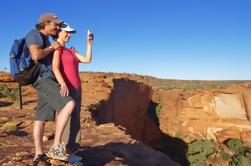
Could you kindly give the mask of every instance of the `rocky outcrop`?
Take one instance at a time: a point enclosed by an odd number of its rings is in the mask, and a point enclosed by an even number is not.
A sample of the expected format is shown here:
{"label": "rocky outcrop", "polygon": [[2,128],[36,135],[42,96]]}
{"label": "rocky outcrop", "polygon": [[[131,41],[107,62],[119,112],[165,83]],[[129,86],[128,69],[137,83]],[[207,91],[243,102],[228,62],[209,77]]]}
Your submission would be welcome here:
{"label": "rocky outcrop", "polygon": [[[174,101],[170,104],[164,104],[165,106],[161,111],[160,122],[160,126],[164,126],[167,125],[167,117],[172,117],[172,119],[175,129],[168,127],[163,127],[161,128],[164,133],[170,134],[174,136],[178,134],[186,137],[186,141],[189,142],[197,138],[211,138],[216,139],[215,133],[229,128],[236,127],[243,130],[251,129],[251,123],[250,114],[251,102],[250,104],[251,96],[251,91],[249,86],[238,86],[232,85],[225,88],[208,90],[191,90],[186,92],[180,93],[176,96]],[[166,95],[164,96],[169,96],[169,100],[172,98],[170,94],[174,94],[174,91],[165,91]],[[178,104],[177,108],[175,106]],[[166,97],[165,100],[168,100]]]}
{"label": "rocky outcrop", "polygon": [[[147,165],[151,166],[158,165],[163,166],[168,165],[173,166],[177,165],[172,159],[160,152],[156,151],[145,145],[140,141],[131,138],[131,136],[126,134],[124,130],[117,127],[112,123],[100,125],[98,126],[83,119],[82,118],[81,129],[81,146],[79,149],[78,154],[84,158],[83,161],[85,165],[90,165],[94,166],[107,165],[113,166],[122,165]],[[34,156],[34,148],[32,130],[33,128],[32,121],[26,119],[33,119],[34,115],[34,110],[24,107],[25,110],[13,109],[13,107],[9,107],[11,110],[0,110],[0,115],[1,119],[0,123],[0,127],[9,122],[9,121],[19,125],[17,125],[17,130],[11,131],[0,130],[0,165],[32,165],[32,160]],[[45,136],[53,137],[55,125],[53,122],[47,122],[45,129]],[[46,152],[53,143],[53,139],[44,139],[44,151]],[[70,166],[70,164],[58,161],[52,160],[49,162],[53,165],[66,165]],[[82,110],[81,117],[90,117],[89,112]],[[43,165],[45,163],[39,163],[39,165]]]}
{"label": "rocky outcrop", "polygon": [[220,94],[214,97],[214,101],[212,101],[216,104],[214,105],[216,114],[221,118],[234,118],[247,120],[247,116],[246,111],[244,104],[243,98],[243,94],[239,93],[235,94]]}
{"label": "rocky outcrop", "polygon": [[251,106],[249,101],[251,95],[251,91],[247,88],[240,88],[237,90],[226,89],[224,90],[215,90],[200,92],[187,98],[182,99],[181,102],[180,106],[180,110],[198,109],[209,113],[213,116],[215,116],[219,118],[230,118],[247,120],[251,120],[249,117],[250,112],[250,108]]}
{"label": "rocky outcrop", "polygon": [[[96,165],[118,165],[124,163],[134,165],[146,165],[144,160],[153,165],[165,164],[158,161],[161,160],[168,162],[169,158],[164,158],[154,150],[148,150],[142,142],[166,154],[176,161],[184,165],[188,165],[185,154],[186,143],[199,138],[212,138],[216,140],[223,141],[230,137],[239,138],[248,146],[250,146],[250,141],[251,93],[250,84],[236,85],[221,88],[207,89],[187,89],[183,88],[184,83],[180,80],[172,82],[171,89],[164,81],[149,77],[126,74],[104,73],[80,73],[83,94],[81,118],[82,126],[82,143],[83,147],[79,153],[86,158],[87,164]],[[20,155],[13,154],[13,151],[18,151],[26,153],[33,154],[34,152],[32,141],[32,121],[37,100],[35,90],[29,86],[22,87],[23,93],[23,105],[24,111],[17,111],[18,107],[11,104],[5,104],[9,100],[0,96],[0,126],[14,119],[7,117],[18,116],[29,121],[17,126],[18,131],[8,132],[0,132],[0,158],[0,163],[8,163],[14,165],[20,164],[20,161],[29,164],[33,156],[25,156],[20,159]],[[54,124],[49,124],[46,130],[45,146],[47,150],[52,140],[50,136]],[[16,88],[16,83],[9,83],[5,73],[0,78],[5,80],[4,84],[10,87]],[[21,147],[11,144],[17,140]],[[182,88],[173,88],[177,84]],[[188,85],[193,85],[191,80]],[[87,113],[92,112],[92,116]],[[5,155],[1,152],[5,151]]]}
{"label": "rocky outcrop", "polygon": [[[142,144],[142,140],[149,142],[157,137],[153,131],[160,132],[155,126],[147,117],[148,106],[151,101],[152,89],[143,84],[126,79],[122,79],[118,76],[115,78],[100,74],[87,74],[81,78],[83,89],[83,97],[81,117],[82,126],[81,137],[82,150],[81,148],[78,154],[84,157],[84,162],[91,165],[120,165],[125,163],[132,165],[178,165],[166,155]],[[0,151],[7,148],[8,151],[5,150],[5,154],[0,153],[0,164],[18,165],[22,163],[30,165],[33,155],[25,156],[21,156],[14,153],[17,151],[30,154],[34,154],[34,149],[32,141],[32,123],[22,122],[17,131],[10,133],[2,132],[0,136],[5,139],[0,139],[1,146]],[[33,119],[34,113],[33,109],[36,107],[36,91],[29,86],[22,87],[23,95],[23,110],[18,110],[15,105],[1,108],[0,113],[4,123],[13,120],[11,117],[18,119],[13,114],[21,118]],[[113,111],[102,115],[106,121],[102,121],[105,123],[98,126],[93,123],[93,118],[89,115],[87,110],[91,110],[96,105],[103,106],[103,108],[108,108]],[[51,138],[54,127],[53,123],[46,124],[46,131],[44,139],[45,143],[45,150],[48,150],[50,144],[52,144],[53,139]],[[17,147],[14,143],[16,139],[22,145]],[[53,164],[61,164],[57,162],[52,161]],[[96,120],[101,121],[102,118]],[[113,123],[106,123],[109,121]]]}
{"label": "rocky outcrop", "polygon": [[15,82],[15,81],[12,76],[8,73],[2,72],[0,72],[0,82]]}
{"label": "rocky outcrop", "polygon": [[245,108],[247,117],[251,123],[251,89],[247,89],[243,92],[244,104]]}
{"label": "rocky outcrop", "polygon": [[151,100],[152,92],[151,88],[141,83],[127,79],[113,79],[113,88],[110,95],[109,99],[106,101],[102,101],[100,105],[96,109],[92,111],[95,116],[96,121],[101,124],[106,123],[112,122],[117,125],[122,126],[126,129],[129,134],[134,138],[142,141],[149,144],[160,136],[160,131],[154,123],[149,117],[148,112],[148,108]]}

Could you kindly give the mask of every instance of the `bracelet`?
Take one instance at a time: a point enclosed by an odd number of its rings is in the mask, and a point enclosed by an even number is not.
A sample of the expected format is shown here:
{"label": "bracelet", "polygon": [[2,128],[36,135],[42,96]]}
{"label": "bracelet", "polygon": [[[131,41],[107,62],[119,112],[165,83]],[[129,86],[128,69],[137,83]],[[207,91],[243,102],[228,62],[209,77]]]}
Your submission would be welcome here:
{"label": "bracelet", "polygon": [[50,49],[54,50],[52,46],[50,44],[49,49]]}

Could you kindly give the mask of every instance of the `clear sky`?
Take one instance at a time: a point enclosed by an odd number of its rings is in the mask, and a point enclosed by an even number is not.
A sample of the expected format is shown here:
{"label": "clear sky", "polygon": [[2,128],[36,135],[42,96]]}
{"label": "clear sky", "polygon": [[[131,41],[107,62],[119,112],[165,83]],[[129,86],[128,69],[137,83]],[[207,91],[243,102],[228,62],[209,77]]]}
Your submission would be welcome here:
{"label": "clear sky", "polygon": [[23,37],[29,31],[33,28],[41,14],[45,12],[53,12],[79,31],[73,36],[67,46],[74,46],[80,53],[85,53],[87,28],[93,31],[95,35],[92,64],[80,64],[80,71],[97,71],[106,72],[133,73],[170,79],[201,80],[251,80],[251,0],[87,0],[89,1],[80,0],[1,0],[0,11],[0,70],[9,70],[9,50],[14,39]]}

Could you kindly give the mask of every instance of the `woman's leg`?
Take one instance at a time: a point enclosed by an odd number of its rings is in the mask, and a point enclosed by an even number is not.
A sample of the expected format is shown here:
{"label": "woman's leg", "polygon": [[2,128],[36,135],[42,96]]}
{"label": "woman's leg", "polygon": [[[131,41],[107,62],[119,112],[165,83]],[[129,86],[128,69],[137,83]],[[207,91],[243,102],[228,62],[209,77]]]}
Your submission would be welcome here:
{"label": "woman's leg", "polygon": [[80,117],[81,99],[81,90],[71,90],[71,97],[74,99],[75,103],[74,111],[73,111],[71,116],[67,122],[66,126],[63,133],[61,141],[67,144],[67,152],[70,153],[74,152],[75,149],[79,146],[80,142]]}
{"label": "woman's leg", "polygon": [[75,104],[76,103],[72,100],[70,101],[69,101],[63,109],[58,113],[57,118],[56,125],[56,129],[54,141],[54,145],[57,145],[61,143],[61,139],[63,131],[67,122],[67,121],[69,118],[74,108]]}

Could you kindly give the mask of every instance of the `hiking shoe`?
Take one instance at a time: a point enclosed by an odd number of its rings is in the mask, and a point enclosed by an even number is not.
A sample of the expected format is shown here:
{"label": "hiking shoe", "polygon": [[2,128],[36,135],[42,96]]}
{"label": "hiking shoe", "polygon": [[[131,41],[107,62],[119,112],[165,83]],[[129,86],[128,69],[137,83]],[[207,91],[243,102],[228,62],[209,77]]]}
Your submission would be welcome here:
{"label": "hiking shoe", "polygon": [[68,161],[69,158],[67,154],[66,153],[65,147],[63,145],[59,144],[57,145],[51,146],[49,152],[47,152],[47,156],[53,159],[58,160],[64,161]]}
{"label": "hiking shoe", "polygon": [[37,164],[41,161],[42,162],[46,162],[47,164],[49,159],[46,154],[39,154],[35,156],[32,162],[34,166],[39,165]]}
{"label": "hiking shoe", "polygon": [[72,164],[82,161],[83,158],[82,157],[77,155],[73,153],[71,153],[69,157],[69,163]]}

